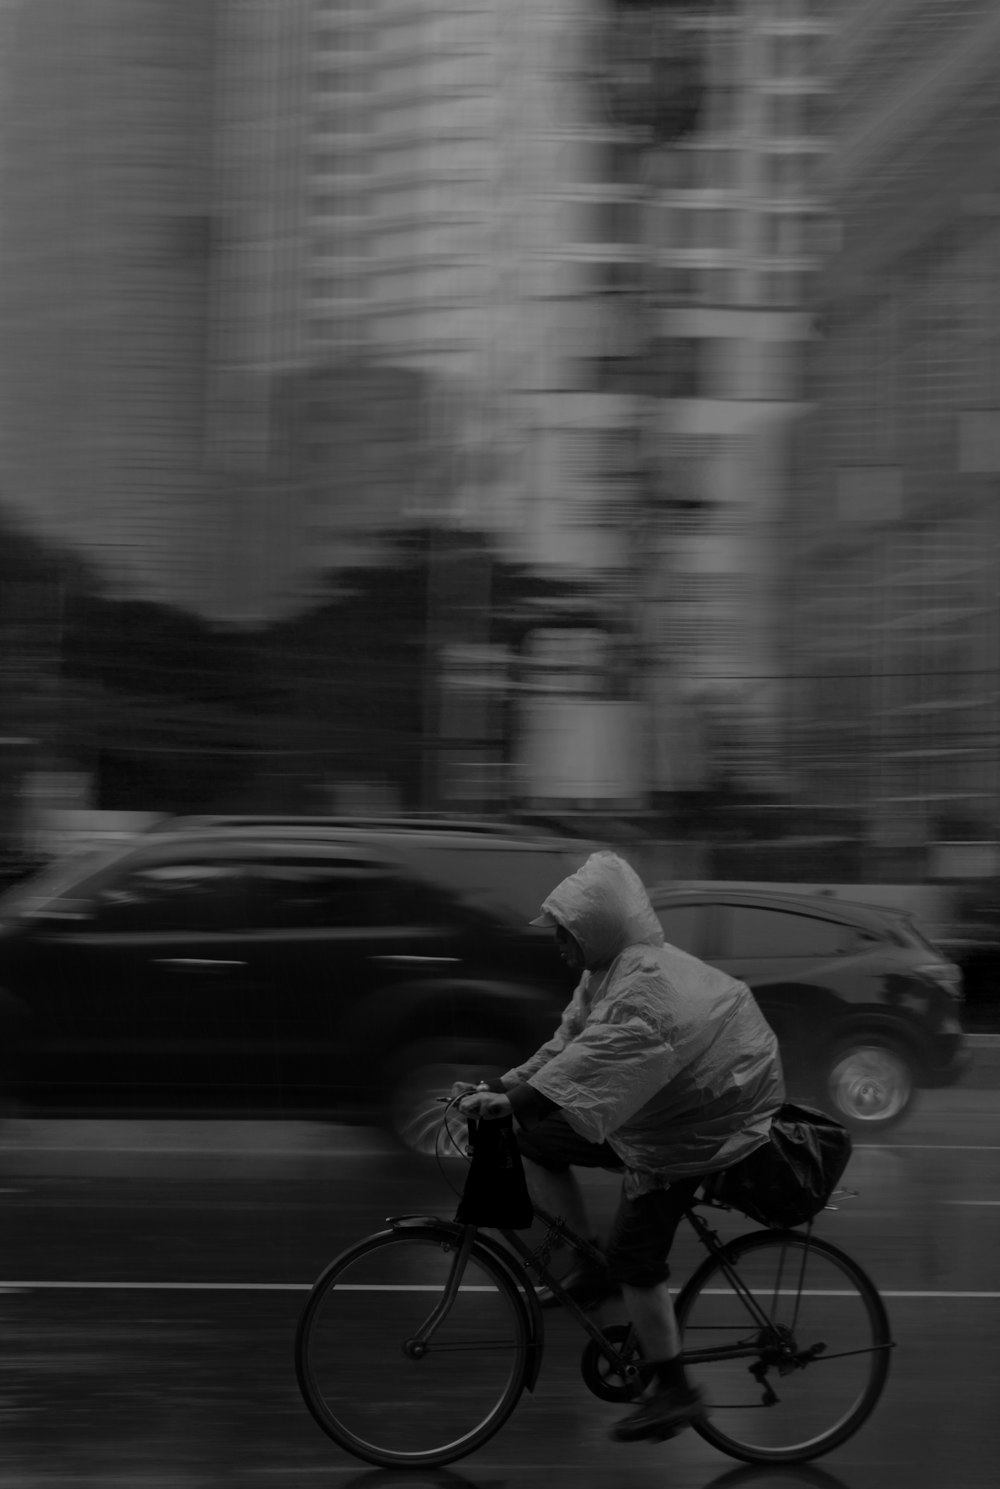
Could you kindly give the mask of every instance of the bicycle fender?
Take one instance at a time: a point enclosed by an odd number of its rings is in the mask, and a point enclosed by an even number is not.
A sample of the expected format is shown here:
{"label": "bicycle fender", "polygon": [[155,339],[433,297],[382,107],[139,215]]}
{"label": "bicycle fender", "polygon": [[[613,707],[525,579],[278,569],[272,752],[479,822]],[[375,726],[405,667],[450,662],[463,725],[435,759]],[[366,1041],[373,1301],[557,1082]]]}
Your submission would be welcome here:
{"label": "bicycle fender", "polygon": [[[529,1336],[528,1348],[529,1354],[525,1387],[533,1393],[540,1371],[544,1344],[544,1318],[535,1290],[520,1265],[497,1240],[479,1230],[475,1245],[482,1247],[503,1270],[517,1288],[524,1302],[528,1316]],[[416,1215],[386,1217],[386,1224],[393,1229],[431,1229],[450,1244],[461,1240],[465,1228],[457,1222],[437,1216]]]}

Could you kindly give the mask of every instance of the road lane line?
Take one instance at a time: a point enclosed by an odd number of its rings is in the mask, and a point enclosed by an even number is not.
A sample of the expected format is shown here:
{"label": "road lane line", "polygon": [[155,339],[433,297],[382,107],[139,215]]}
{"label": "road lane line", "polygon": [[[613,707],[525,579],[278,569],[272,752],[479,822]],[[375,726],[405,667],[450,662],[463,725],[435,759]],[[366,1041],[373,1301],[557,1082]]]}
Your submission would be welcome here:
{"label": "road lane line", "polygon": [[[154,1290],[183,1291],[252,1292],[311,1291],[313,1283],[252,1282],[86,1281],[46,1281],[0,1280],[0,1292],[39,1290],[122,1290],[139,1291]],[[1000,1300],[1000,1291],[934,1290],[880,1290],[880,1295],[886,1299],[937,1299]],[[440,1293],[441,1288],[434,1285],[402,1284],[343,1284],[341,1291],[372,1292],[423,1292]],[[857,1297],[853,1289],[803,1289],[803,1297]],[[464,1292],[495,1292],[493,1287],[471,1285],[460,1288]],[[732,1296],[731,1289],[706,1289],[704,1293],[717,1296]],[[787,1295],[794,1295],[797,1289],[781,1289]]]}
{"label": "road lane line", "polygon": [[940,1203],[955,1206],[997,1207],[1000,1206],[1000,1200],[945,1200]]}
{"label": "road lane line", "polygon": [[[39,1289],[60,1290],[179,1290],[202,1291],[310,1291],[314,1283],[197,1282],[141,1281],[1,1281],[0,1291]],[[341,1284],[340,1291],[389,1292],[420,1292],[439,1293],[443,1290],[435,1284]],[[458,1291],[492,1293],[497,1290],[488,1285],[462,1285]]]}
{"label": "road lane line", "polygon": [[874,1143],[857,1143],[853,1145],[854,1151],[911,1150],[983,1151],[990,1152],[1000,1152],[1000,1145],[947,1144],[933,1143],[888,1144]]}

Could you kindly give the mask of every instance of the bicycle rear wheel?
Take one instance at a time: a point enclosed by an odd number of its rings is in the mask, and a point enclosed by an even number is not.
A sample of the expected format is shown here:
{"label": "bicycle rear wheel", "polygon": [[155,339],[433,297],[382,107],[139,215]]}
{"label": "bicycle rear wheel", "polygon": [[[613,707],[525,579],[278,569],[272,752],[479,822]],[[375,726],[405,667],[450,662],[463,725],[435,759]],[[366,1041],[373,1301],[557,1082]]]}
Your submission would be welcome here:
{"label": "bicycle rear wheel", "polygon": [[456,1262],[461,1239],[451,1228],[430,1226],[397,1228],[366,1239],[331,1263],[315,1284],[299,1323],[296,1340],[296,1367],[302,1396],[319,1426],[338,1444],[356,1457],[382,1466],[431,1466],[449,1463],[473,1452],[500,1429],[521,1396],[529,1366],[530,1331],[525,1306],[515,1284],[485,1249],[473,1244],[450,1307],[420,1345],[420,1334],[443,1299]]}
{"label": "bicycle rear wheel", "polygon": [[795,1232],[764,1231],[739,1238],[726,1247],[726,1257],[757,1308],[741,1295],[719,1260],[709,1256],[678,1296],[676,1309],[690,1376],[704,1391],[709,1415],[694,1424],[696,1430],[721,1451],[747,1462],[802,1462],[829,1452],[855,1433],[878,1402],[888,1374],[891,1346],[888,1319],[876,1287],[852,1259],[829,1243]]}

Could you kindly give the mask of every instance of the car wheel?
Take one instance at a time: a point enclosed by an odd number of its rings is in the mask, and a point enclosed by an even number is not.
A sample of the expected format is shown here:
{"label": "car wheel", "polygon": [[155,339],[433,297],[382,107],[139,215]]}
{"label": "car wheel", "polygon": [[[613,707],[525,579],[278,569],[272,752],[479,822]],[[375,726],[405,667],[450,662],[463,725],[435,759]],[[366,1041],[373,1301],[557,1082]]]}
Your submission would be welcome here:
{"label": "car wheel", "polygon": [[384,1120],[388,1131],[398,1144],[414,1154],[432,1157],[439,1153],[454,1156],[466,1139],[466,1124],[454,1112],[448,1116],[448,1131],[439,1135],[445,1108],[441,1098],[447,1098],[455,1082],[475,1082],[500,1076],[523,1058],[514,1048],[498,1040],[444,1038],[422,1041],[398,1050],[384,1067],[382,1082]]}
{"label": "car wheel", "polygon": [[861,1033],[854,1038],[840,1042],[828,1055],[823,1074],[822,1105],[854,1132],[870,1132],[888,1129],[901,1120],[911,1107],[916,1091],[916,1075],[911,1057],[895,1043]]}

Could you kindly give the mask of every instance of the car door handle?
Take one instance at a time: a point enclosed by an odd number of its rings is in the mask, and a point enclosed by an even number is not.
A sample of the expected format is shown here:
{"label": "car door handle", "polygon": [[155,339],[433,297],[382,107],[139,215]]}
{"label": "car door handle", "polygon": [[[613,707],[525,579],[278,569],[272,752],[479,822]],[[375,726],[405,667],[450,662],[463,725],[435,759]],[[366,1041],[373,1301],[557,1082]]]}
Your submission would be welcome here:
{"label": "car door handle", "polygon": [[455,964],[460,962],[460,958],[452,956],[391,955],[376,955],[369,958],[373,962],[386,965],[412,965],[417,966]]}
{"label": "car door handle", "polygon": [[220,959],[180,957],[176,958],[162,958],[154,959],[154,964],[158,965],[183,969],[216,968],[231,968],[242,967],[246,965],[245,961]]}

